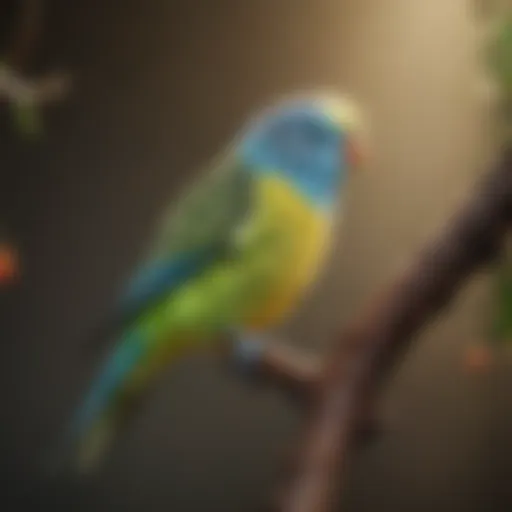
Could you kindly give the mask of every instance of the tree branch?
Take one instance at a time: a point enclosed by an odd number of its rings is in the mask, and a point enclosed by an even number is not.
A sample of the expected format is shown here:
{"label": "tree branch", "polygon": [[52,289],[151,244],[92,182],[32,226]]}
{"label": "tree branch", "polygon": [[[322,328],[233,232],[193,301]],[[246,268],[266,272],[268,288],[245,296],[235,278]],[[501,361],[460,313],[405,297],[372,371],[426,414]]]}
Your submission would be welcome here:
{"label": "tree branch", "polygon": [[35,49],[36,44],[42,28],[43,20],[43,0],[21,0],[19,8],[19,28],[16,32],[12,43],[0,65],[0,100],[6,100],[19,107],[33,106],[59,101],[69,92],[71,80],[69,74],[56,71],[48,73],[36,79],[27,77],[23,74],[23,70]]}
{"label": "tree branch", "polygon": [[322,358],[313,354],[308,354],[292,347],[281,343],[270,343],[265,346],[259,366],[259,370],[263,377],[271,381],[284,391],[291,394],[301,402],[307,403],[313,396],[323,370],[323,362]]}
{"label": "tree branch", "polygon": [[469,275],[496,255],[512,218],[512,149],[508,149],[499,165],[482,183],[475,195],[449,225],[443,234],[420,254],[416,264],[386,290],[344,330],[337,348],[328,359],[313,402],[310,416],[299,451],[291,463],[290,476],[280,490],[276,509],[280,512],[328,512],[333,510],[341,473],[345,467],[356,428],[371,409],[376,389],[411,342],[411,337],[437,312],[445,307]]}

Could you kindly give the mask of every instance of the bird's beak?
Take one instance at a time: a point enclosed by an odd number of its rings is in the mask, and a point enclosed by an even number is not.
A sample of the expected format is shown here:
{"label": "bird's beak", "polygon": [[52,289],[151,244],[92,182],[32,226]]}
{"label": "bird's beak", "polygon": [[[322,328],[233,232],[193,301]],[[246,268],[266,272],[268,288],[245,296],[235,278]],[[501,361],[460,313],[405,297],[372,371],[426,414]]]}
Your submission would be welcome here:
{"label": "bird's beak", "polygon": [[347,154],[347,158],[349,166],[353,169],[359,170],[365,167],[368,157],[366,149],[363,143],[355,137],[350,137],[348,141]]}
{"label": "bird's beak", "polygon": [[366,125],[363,121],[362,113],[355,102],[345,97],[326,96],[323,100],[323,108],[327,115],[346,135],[346,142],[347,146],[345,149],[346,153],[345,157],[349,166],[355,169],[365,168],[368,164],[369,153],[367,141]]}

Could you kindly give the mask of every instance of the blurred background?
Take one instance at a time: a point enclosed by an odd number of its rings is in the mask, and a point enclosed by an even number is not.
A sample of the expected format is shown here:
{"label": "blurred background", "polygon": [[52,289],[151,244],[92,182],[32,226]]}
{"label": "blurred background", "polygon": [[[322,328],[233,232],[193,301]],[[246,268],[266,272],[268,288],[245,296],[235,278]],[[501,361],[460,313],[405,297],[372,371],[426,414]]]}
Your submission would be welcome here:
{"label": "blurred background", "polygon": [[[87,384],[99,353],[83,350],[84,338],[108,307],[143,250],[154,223],[170,195],[178,196],[209,158],[228,142],[248,115],[284,93],[326,85],[350,92],[364,105],[371,127],[372,161],[367,171],[355,177],[345,210],[338,246],[321,283],[283,334],[292,344],[320,352],[328,351],[340,327],[375,292],[409,263],[416,251],[442,227],[495,157],[491,111],[481,88],[478,24],[470,0],[217,0],[213,1],[121,0],[47,0],[41,35],[23,71],[36,75],[51,69],[66,69],[73,81],[68,97],[44,110],[44,136],[32,143],[16,135],[4,104],[0,113],[0,219],[18,245],[23,275],[18,285],[1,296],[0,391],[0,489],[4,510],[160,511],[261,511],[274,490],[278,468],[299,434],[300,415],[277,391],[240,384],[215,355],[198,356],[177,365],[151,399],[97,477],[84,488],[49,488],[40,476],[39,462]],[[485,274],[473,278],[451,309],[422,335],[383,392],[380,407],[386,433],[351,461],[350,480],[343,501],[344,511],[496,511],[512,509],[511,373],[505,362],[478,379],[465,374],[460,358],[465,347],[481,336],[487,289]],[[1,1],[0,34],[3,49],[12,39],[20,2]]]}

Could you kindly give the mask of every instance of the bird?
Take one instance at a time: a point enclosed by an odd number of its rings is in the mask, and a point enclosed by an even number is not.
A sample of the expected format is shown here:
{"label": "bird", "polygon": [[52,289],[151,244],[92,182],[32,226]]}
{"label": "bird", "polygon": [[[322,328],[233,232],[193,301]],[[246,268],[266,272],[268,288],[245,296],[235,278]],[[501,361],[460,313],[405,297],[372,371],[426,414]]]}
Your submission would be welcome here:
{"label": "bird", "polygon": [[89,473],[100,464],[117,434],[137,410],[137,405],[157,379],[179,356],[194,348],[211,346],[222,334],[230,334],[241,359],[254,359],[270,330],[285,321],[296,309],[307,292],[317,280],[332,245],[334,222],[352,171],[363,167],[365,146],[362,113],[358,104],[346,95],[330,90],[284,96],[250,118],[223,151],[219,153],[177,201],[171,202],[158,225],[151,246],[122,293],[115,308],[117,321],[115,340],[83,400],[72,416],[64,435],[63,459],[74,472]]}

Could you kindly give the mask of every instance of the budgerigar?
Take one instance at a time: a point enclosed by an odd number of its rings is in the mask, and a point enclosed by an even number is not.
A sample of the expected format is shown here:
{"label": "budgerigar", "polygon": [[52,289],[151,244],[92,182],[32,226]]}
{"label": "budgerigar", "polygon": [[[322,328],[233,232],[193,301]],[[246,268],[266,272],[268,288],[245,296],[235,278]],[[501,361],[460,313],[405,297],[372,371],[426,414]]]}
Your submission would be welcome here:
{"label": "budgerigar", "polygon": [[148,258],[135,275],[120,303],[122,322],[117,342],[73,420],[68,434],[69,464],[84,470],[98,462],[127,413],[153,380],[176,356],[189,348],[211,342],[223,334],[233,334],[242,346],[256,346],[269,330],[287,318],[316,278],[331,244],[331,226],[350,171],[358,165],[361,125],[360,114],[355,103],[345,97],[332,94],[311,94],[284,99],[251,120],[227,151],[165,218]]}

